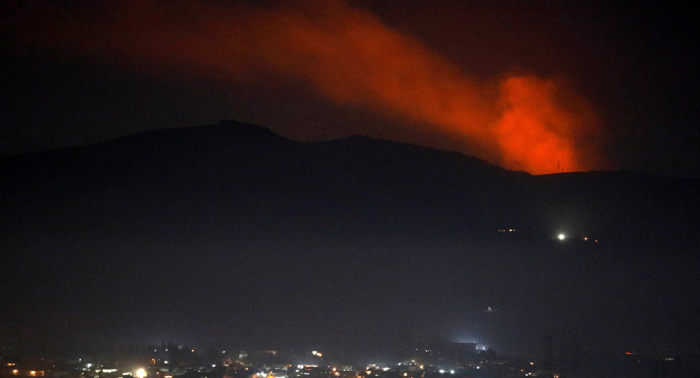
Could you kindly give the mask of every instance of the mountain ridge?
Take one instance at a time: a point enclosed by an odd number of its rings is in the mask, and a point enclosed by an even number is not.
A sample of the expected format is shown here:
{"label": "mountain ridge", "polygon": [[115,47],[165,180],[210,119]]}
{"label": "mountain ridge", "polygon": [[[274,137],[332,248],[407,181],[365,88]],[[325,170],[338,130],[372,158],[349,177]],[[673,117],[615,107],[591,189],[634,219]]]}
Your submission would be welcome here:
{"label": "mountain ridge", "polygon": [[[582,172],[540,176],[506,170],[465,155],[364,137],[305,143],[293,141],[258,127],[235,130],[231,122],[215,126],[150,132],[90,146],[16,157],[2,164],[0,191],[0,248],[3,252],[0,293],[13,310],[0,313],[0,339],[45,346],[44,334],[54,335],[57,346],[81,333],[114,341],[125,336],[118,330],[133,330],[126,336],[159,338],[192,326],[191,313],[205,325],[198,340],[203,343],[276,346],[343,347],[359,356],[368,353],[368,340],[379,354],[400,344],[407,329],[422,329],[445,335],[457,328],[476,329],[498,349],[507,351],[534,350],[542,335],[583,326],[590,332],[582,337],[591,345],[605,345],[629,339],[631,349],[653,335],[656,344],[692,346],[696,337],[681,338],[666,333],[670,311],[687,335],[700,335],[695,317],[700,307],[691,294],[700,291],[700,279],[696,278],[700,237],[694,228],[700,221],[699,181],[620,172]],[[499,323],[484,317],[486,305],[502,308]],[[48,318],[31,318],[37,305],[52,309]],[[36,338],[16,330],[37,328]],[[67,327],[64,319],[79,319]]]}

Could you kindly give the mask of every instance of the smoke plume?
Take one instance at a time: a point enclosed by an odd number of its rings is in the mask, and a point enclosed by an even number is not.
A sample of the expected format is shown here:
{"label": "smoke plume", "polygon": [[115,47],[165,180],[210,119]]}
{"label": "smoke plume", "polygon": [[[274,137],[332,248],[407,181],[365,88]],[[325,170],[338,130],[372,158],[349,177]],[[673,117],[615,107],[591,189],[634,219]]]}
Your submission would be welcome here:
{"label": "smoke plume", "polygon": [[390,28],[370,12],[338,0],[264,4],[169,1],[119,1],[102,8],[96,5],[67,8],[38,3],[19,7],[12,27],[27,46],[140,68],[150,72],[165,67],[221,81],[260,85],[256,78],[263,74],[303,82],[327,100],[339,105],[360,107],[386,117],[403,119],[441,133],[463,137],[468,152],[509,169],[524,170],[534,174],[595,169],[599,167],[596,152],[588,143],[600,134],[596,118],[585,101],[553,79],[531,75],[503,73],[500,77],[482,81],[472,77],[414,37]]}

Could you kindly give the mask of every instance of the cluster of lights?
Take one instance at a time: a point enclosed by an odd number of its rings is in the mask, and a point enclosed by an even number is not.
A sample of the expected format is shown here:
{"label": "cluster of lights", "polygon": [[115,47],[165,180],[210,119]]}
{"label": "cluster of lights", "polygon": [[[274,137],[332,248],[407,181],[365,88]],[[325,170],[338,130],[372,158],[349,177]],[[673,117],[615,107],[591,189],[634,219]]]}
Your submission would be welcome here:
{"label": "cluster of lights", "polygon": [[[556,238],[561,241],[563,241],[567,239],[569,237],[565,234],[563,233],[559,233]],[[579,238],[581,239],[579,240],[588,241],[589,241],[589,237],[588,236],[584,236]],[[594,243],[598,243],[598,239],[594,239]]]}

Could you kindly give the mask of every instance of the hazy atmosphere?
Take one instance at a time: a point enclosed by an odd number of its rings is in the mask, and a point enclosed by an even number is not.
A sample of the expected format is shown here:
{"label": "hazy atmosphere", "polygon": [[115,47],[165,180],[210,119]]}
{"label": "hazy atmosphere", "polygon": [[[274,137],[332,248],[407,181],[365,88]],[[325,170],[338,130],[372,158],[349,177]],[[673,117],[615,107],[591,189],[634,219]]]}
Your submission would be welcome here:
{"label": "hazy atmosphere", "polygon": [[604,3],[425,1],[262,1],[9,1],[0,5],[3,70],[0,145],[0,249],[3,257],[0,286],[0,378],[32,377],[103,378],[271,378],[688,377],[700,371],[700,275],[700,180],[696,28],[689,9],[658,3],[615,5]]}

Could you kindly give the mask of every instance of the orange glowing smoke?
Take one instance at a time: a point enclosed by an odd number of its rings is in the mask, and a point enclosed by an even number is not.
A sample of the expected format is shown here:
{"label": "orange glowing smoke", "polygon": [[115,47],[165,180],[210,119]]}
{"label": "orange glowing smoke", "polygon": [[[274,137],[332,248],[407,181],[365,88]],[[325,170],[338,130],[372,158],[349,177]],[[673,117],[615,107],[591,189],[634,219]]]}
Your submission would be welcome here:
{"label": "orange glowing smoke", "polygon": [[300,80],[334,103],[365,108],[388,117],[397,117],[448,135],[458,135],[464,138],[466,151],[510,169],[524,170],[536,174],[556,172],[557,167],[569,171],[597,168],[595,153],[584,141],[598,135],[598,127],[593,114],[581,99],[575,97],[552,80],[529,75],[504,75],[501,80],[484,82],[474,79],[412,37],[389,28],[368,11],[352,7],[341,1],[303,1],[294,4],[256,7],[239,3],[231,5],[205,5],[187,1],[150,1],[119,2],[103,9],[80,12],[55,9],[46,12],[46,18],[38,21],[37,9],[33,9],[34,25],[25,29],[25,40],[42,47],[74,54],[82,54],[97,60],[118,60],[151,72],[165,67],[215,79],[256,85],[260,73],[273,73],[280,80]]}

